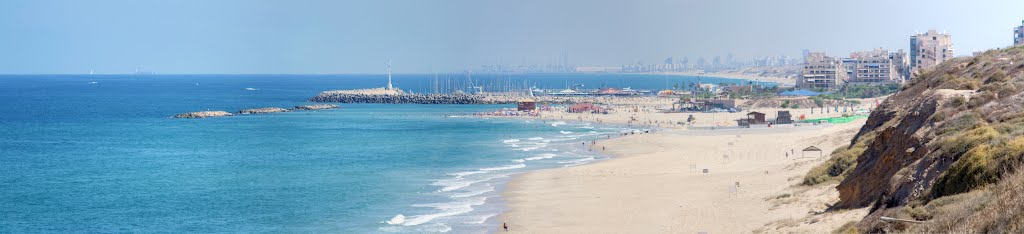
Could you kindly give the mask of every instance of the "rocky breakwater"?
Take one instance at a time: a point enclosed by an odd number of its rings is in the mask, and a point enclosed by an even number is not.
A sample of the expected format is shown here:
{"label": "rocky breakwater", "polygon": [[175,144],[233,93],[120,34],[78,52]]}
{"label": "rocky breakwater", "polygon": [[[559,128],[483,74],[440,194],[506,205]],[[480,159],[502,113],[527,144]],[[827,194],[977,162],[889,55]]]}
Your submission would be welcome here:
{"label": "rocky breakwater", "polygon": [[267,108],[263,108],[245,109],[238,111],[237,114],[243,114],[241,115],[252,114],[258,114],[273,113],[284,112],[288,112],[291,110],[282,108],[274,107],[269,107]]}
{"label": "rocky breakwater", "polygon": [[173,116],[173,118],[202,118],[215,117],[232,116],[234,115],[230,113],[225,111],[201,111],[199,112],[194,112],[184,113]]}
{"label": "rocky breakwater", "polygon": [[296,110],[316,110],[331,109],[335,109],[340,107],[338,105],[330,104],[316,104],[314,105],[308,105],[296,106],[291,109]]}

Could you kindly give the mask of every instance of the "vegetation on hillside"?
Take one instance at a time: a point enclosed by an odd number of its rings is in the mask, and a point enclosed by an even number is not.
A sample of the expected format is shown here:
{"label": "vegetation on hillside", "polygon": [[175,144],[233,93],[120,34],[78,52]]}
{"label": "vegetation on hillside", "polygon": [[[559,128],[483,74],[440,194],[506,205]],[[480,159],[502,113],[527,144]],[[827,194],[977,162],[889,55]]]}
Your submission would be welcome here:
{"label": "vegetation on hillside", "polygon": [[[1024,54],[1024,46],[987,52],[975,57],[953,59],[921,74],[888,99],[875,111],[850,146],[833,152],[831,158],[806,174],[802,184],[811,185],[841,180],[839,187],[842,207],[871,205],[873,212],[854,227],[848,226],[842,229],[869,232],[965,232],[970,233],[981,232],[1016,233],[1024,231],[1024,172],[1018,172],[1024,162]],[[869,96],[898,89],[890,86],[860,87],[848,86],[843,97]],[[921,224],[880,221],[880,216],[926,221]],[[843,95],[839,92],[825,96]]]}

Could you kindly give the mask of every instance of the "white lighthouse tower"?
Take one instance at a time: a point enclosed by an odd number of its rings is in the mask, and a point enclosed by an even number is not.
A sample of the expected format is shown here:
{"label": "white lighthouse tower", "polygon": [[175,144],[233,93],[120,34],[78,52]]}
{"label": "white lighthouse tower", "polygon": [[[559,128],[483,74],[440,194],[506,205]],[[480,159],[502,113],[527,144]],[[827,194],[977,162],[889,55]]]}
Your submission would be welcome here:
{"label": "white lighthouse tower", "polygon": [[392,80],[391,71],[391,61],[390,59],[387,63],[387,72],[388,80],[386,88],[386,90],[393,90]]}

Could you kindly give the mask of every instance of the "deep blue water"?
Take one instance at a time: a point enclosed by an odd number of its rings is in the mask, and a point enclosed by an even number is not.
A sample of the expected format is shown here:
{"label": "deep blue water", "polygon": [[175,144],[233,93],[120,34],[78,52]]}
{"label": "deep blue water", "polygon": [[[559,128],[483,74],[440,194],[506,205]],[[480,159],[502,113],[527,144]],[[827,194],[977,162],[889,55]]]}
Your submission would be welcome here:
{"label": "deep blue water", "polygon": [[[79,75],[9,75],[0,79],[0,232],[333,232],[356,233],[379,232],[485,232],[498,226],[494,217],[502,211],[500,189],[510,175],[528,170],[576,165],[602,158],[580,147],[579,143],[629,129],[588,124],[445,116],[511,107],[499,105],[342,105],[342,109],[203,119],[172,119],[166,117],[182,112],[300,105],[321,90],[381,87],[382,75],[151,75],[147,76]],[[543,88],[564,88],[565,83],[583,83],[591,87],[604,85],[658,90],[668,83],[695,81],[691,78],[648,75],[535,75],[491,76],[473,76],[477,82],[526,81]],[[433,75],[396,75],[394,84],[407,90],[431,91]],[[703,78],[704,82],[716,83],[731,80]]]}

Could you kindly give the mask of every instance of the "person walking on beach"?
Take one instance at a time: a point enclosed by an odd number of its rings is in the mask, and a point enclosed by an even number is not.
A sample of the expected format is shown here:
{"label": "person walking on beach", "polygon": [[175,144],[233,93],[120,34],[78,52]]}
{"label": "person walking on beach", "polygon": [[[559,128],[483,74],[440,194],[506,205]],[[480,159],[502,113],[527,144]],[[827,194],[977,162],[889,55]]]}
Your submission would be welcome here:
{"label": "person walking on beach", "polygon": [[506,232],[509,231],[508,227],[507,222],[503,222],[503,228]]}

